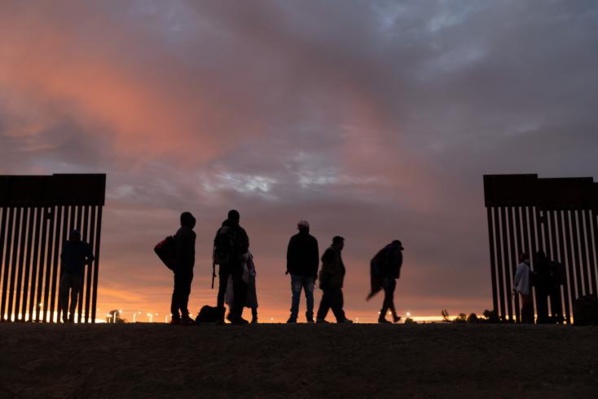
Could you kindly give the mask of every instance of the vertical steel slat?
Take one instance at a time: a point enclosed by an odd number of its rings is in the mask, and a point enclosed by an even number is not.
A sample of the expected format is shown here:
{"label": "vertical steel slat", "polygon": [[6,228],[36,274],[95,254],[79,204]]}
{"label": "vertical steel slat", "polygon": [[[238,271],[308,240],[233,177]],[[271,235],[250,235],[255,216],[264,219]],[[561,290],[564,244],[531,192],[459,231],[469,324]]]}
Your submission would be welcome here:
{"label": "vertical steel slat", "polygon": [[5,220],[3,217],[3,230],[6,231],[6,243],[5,247],[6,251],[4,255],[3,270],[2,295],[2,299],[0,307],[2,321],[9,320],[11,318],[7,316],[6,309],[8,298],[8,282],[10,275],[10,270],[11,252],[14,218],[14,208],[10,207],[7,211],[8,215],[8,226],[5,225]]}
{"label": "vertical steel slat", "polygon": [[565,319],[568,325],[571,323],[571,313],[569,295],[570,295],[569,290],[567,272],[567,265],[565,243],[565,233],[563,230],[563,212],[558,210],[557,217],[557,226],[560,258],[559,261],[565,268],[565,274],[562,289],[563,291]]}
{"label": "vertical steel slat", "polygon": [[[50,291],[52,284],[53,261],[55,249],[54,242],[59,240],[55,232],[56,226],[60,224],[62,210],[60,206],[55,206],[48,228],[49,230],[47,246],[46,272],[45,279],[44,302],[44,313],[43,322],[51,322],[53,319],[53,306],[50,302]],[[52,287],[52,299],[55,294],[55,287]]]}
{"label": "vertical steel slat", "polygon": [[573,257],[572,237],[571,230],[570,213],[567,209],[564,213],[565,238],[565,242],[567,253],[567,268],[566,266],[567,274],[568,289],[570,296],[572,302],[576,299],[577,293],[575,283],[575,267]]}
{"label": "vertical steel slat", "polygon": [[508,263],[506,269],[508,273],[506,277],[506,285],[507,297],[509,321],[513,322],[513,312],[512,289],[512,282],[514,277],[516,266],[515,260],[516,256],[515,245],[515,240],[513,226],[513,216],[512,207],[508,206],[507,209],[507,232],[509,240],[508,241],[510,252],[510,256],[508,256]]}
{"label": "vertical steel slat", "polygon": [[14,311],[15,288],[17,269],[18,265],[19,251],[19,239],[21,235],[20,231],[22,210],[21,207],[17,207],[14,228],[14,236],[12,256],[11,265],[11,273],[9,291],[8,312],[8,316],[9,320],[16,320],[16,315]]}
{"label": "vertical steel slat", "polygon": [[101,206],[97,206],[97,221],[95,241],[95,245],[93,246],[93,250],[95,257],[93,264],[93,284],[92,307],[92,323],[95,323],[96,317],[97,292],[98,284],[99,267],[100,255],[101,234],[102,222],[102,218],[103,210]]}
{"label": "vertical steel slat", "polygon": [[27,207],[28,218],[27,241],[25,249],[25,258],[24,279],[22,288],[23,294],[22,299],[21,312],[23,316],[23,321],[28,321],[28,315],[31,316],[28,312],[28,296],[30,279],[31,267],[31,257],[35,218],[35,208],[31,207]]}
{"label": "vertical steel slat", "polygon": [[577,213],[574,209],[572,212],[571,224],[572,232],[572,244],[574,249],[573,253],[574,257],[576,277],[577,289],[577,297],[583,296],[583,287],[581,270],[580,263],[579,243],[578,232]]}
{"label": "vertical steel slat", "polygon": [[496,267],[495,254],[494,231],[493,232],[494,225],[493,221],[494,215],[494,207],[487,207],[488,233],[489,238],[490,258],[491,275],[492,283],[492,294],[493,308],[494,312],[498,315],[498,309],[497,286],[497,278]]}
{"label": "vertical steel slat", "polygon": [[28,321],[33,321],[35,316],[37,313],[37,303],[35,295],[37,286],[37,279],[39,255],[41,220],[44,214],[44,207],[35,207],[35,221],[33,241],[33,257],[31,267],[31,285],[29,291],[30,296],[28,312],[30,316]]}
{"label": "vertical steel slat", "polygon": [[498,266],[499,264],[499,287],[501,311],[500,318],[504,321],[507,317],[507,313],[505,299],[506,299],[504,278],[505,279],[506,270],[508,270],[508,251],[507,244],[508,246],[506,227],[506,217],[504,207],[500,207],[499,210],[501,230],[501,236],[500,245],[498,249],[499,256]]}
{"label": "vertical steel slat", "polygon": [[43,209],[41,225],[41,242],[39,256],[38,285],[36,304],[36,322],[45,321],[44,315],[46,314],[44,310],[46,306],[44,297],[45,287],[46,286],[44,278],[46,269],[46,262],[49,256],[46,252],[48,248],[47,243],[49,225],[53,217],[53,210],[50,206]]}
{"label": "vertical steel slat", "polygon": [[[92,264],[89,264],[86,268],[85,272],[86,276],[85,285],[84,283],[85,289],[85,314],[84,323],[90,323],[91,292],[91,283],[93,275],[92,272]],[[83,214],[83,229],[85,232],[85,241],[89,243],[93,249],[93,245],[90,241],[89,226],[89,222],[90,206],[85,206]],[[83,300],[83,291],[80,296]],[[82,322],[81,316],[79,322]],[[82,300],[79,302],[83,302]]]}
{"label": "vertical steel slat", "polygon": [[586,240],[590,239],[586,235],[587,230],[585,224],[585,219],[586,211],[582,209],[578,210],[579,224],[580,251],[581,255],[581,261],[580,265],[582,270],[582,275],[584,291],[585,295],[591,294],[590,287],[590,280],[588,260],[587,251]]}

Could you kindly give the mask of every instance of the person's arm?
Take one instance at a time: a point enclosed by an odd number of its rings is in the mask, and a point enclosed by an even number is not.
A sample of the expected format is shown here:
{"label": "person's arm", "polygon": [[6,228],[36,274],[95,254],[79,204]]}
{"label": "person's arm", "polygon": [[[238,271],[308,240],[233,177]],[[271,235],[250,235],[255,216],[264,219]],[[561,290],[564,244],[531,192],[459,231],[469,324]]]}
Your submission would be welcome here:
{"label": "person's arm", "polygon": [[287,248],[286,263],[286,270],[285,274],[289,274],[290,272],[291,261],[292,262],[295,255],[295,242],[294,237],[291,237],[288,244]]}
{"label": "person's arm", "polygon": [[319,261],[319,249],[317,239],[314,238],[313,243],[314,241],[313,247],[312,261],[311,259],[312,265],[312,268],[315,278],[315,280],[317,280],[317,276]]}

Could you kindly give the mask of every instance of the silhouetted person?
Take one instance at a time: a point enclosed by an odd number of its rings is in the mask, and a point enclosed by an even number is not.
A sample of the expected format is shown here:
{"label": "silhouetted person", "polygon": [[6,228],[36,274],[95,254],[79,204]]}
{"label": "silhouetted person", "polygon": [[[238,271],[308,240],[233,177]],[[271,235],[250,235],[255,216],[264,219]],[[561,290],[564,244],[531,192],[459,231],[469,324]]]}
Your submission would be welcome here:
{"label": "silhouetted person", "polygon": [[171,303],[171,324],[178,325],[194,325],[195,323],[189,316],[188,303],[191,290],[191,285],[193,278],[193,272],[195,260],[195,250],[196,234],[193,230],[196,224],[196,220],[190,212],[183,212],[180,217],[180,227],[174,237],[175,245],[174,280],[174,288]]}
{"label": "silhouetted person", "polygon": [[246,298],[245,307],[251,308],[252,315],[251,324],[258,324],[258,303],[257,296],[256,277],[257,275],[252,253],[249,250],[247,253],[247,257],[245,261],[244,272],[244,276],[243,281],[247,280],[247,294]]}
{"label": "silhouetted person", "polygon": [[343,309],[344,303],[342,288],[346,270],[341,257],[341,252],[344,247],[344,238],[339,236],[335,236],[331,245],[324,253],[322,257],[322,266],[319,277],[319,285],[323,292],[322,298],[320,304],[317,314],[317,323],[326,323],[325,319],[329,309],[332,309],[334,315],[338,323],[352,323],[352,321],[346,318],[345,313]]}
{"label": "silhouetted person", "polygon": [[[217,307],[223,309],[225,304],[225,297],[229,283],[229,279],[231,275],[230,270],[230,258],[232,255],[233,239],[228,220],[224,220],[216,234],[214,240],[213,259],[213,263],[219,265],[218,273],[219,281],[217,297]],[[224,323],[224,310],[222,310],[223,319],[220,321]]]}
{"label": "silhouetted person", "polygon": [[287,267],[286,274],[291,274],[292,305],[290,310],[292,314],[286,323],[296,323],[297,321],[301,292],[303,289],[305,291],[306,303],[306,316],[307,322],[314,323],[314,298],[313,293],[318,271],[319,255],[318,240],[309,233],[309,223],[304,220],[300,220],[297,225],[299,232],[291,237],[287,249]]}
{"label": "silhouetted person", "polygon": [[248,285],[243,280],[243,263],[247,258],[247,254],[249,250],[249,240],[246,231],[239,225],[240,219],[240,215],[238,211],[234,210],[229,210],[227,219],[217,233],[214,242],[214,254],[216,261],[219,265],[219,288],[217,300],[217,306],[224,307],[224,296],[226,292],[229,276],[232,276],[234,299],[227,318],[232,324],[246,324],[249,322],[242,318],[243,307],[245,306]]}
{"label": "silhouetted person", "polygon": [[[249,250],[243,260],[243,272],[242,279],[245,284],[247,284],[247,292],[244,307],[251,309],[252,315],[251,324],[258,324],[258,305],[256,283],[256,271],[252,253]],[[225,296],[225,303],[232,307],[234,303],[234,288],[232,275],[229,275]]]}
{"label": "silhouetted person", "polygon": [[400,278],[400,272],[403,261],[402,251],[404,249],[400,240],[394,240],[379,251],[370,262],[371,286],[371,291],[367,298],[368,300],[383,288],[384,292],[384,299],[378,322],[381,323],[390,323],[385,317],[387,312],[390,310],[395,323],[402,319],[397,314],[394,302],[394,293],[396,286],[396,279]]}
{"label": "silhouetted person", "polygon": [[[78,297],[82,289],[84,277],[85,265],[91,263],[95,258],[92,252],[91,246],[87,243],[81,240],[81,235],[79,231],[75,229],[70,232],[69,239],[64,243],[61,254],[61,275],[59,288],[60,304],[62,315],[62,321],[73,323],[75,311],[77,306]],[[70,294],[70,305],[69,302],[69,292]]]}
{"label": "silhouetted person", "polygon": [[551,263],[543,251],[538,251],[536,254],[534,264],[534,277],[533,279],[536,292],[537,322],[539,324],[551,323],[552,321],[549,316],[548,309],[548,296],[551,291],[552,282],[551,271]]}
{"label": "silhouetted person", "polygon": [[521,253],[519,257],[519,263],[516,269],[513,286],[514,286],[513,290],[514,294],[519,293],[521,302],[521,317],[522,323],[534,324],[534,314],[533,303],[531,293],[531,282],[530,261],[528,253]]}

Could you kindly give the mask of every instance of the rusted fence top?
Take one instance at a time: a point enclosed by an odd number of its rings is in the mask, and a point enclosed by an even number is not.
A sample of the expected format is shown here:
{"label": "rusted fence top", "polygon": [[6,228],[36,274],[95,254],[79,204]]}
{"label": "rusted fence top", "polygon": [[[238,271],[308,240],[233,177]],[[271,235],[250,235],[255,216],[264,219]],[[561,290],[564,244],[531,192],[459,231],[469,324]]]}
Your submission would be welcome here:
{"label": "rusted fence top", "polygon": [[55,174],[50,176],[27,175],[8,175],[0,176],[0,206],[43,206],[66,205],[96,205],[103,206],[105,198],[106,174]]}
{"label": "rusted fence top", "polygon": [[545,209],[563,210],[568,209],[598,209],[598,183],[594,183],[592,177],[570,178],[538,178],[537,174],[505,174],[501,175],[484,175],[485,207],[518,206],[535,206]]}

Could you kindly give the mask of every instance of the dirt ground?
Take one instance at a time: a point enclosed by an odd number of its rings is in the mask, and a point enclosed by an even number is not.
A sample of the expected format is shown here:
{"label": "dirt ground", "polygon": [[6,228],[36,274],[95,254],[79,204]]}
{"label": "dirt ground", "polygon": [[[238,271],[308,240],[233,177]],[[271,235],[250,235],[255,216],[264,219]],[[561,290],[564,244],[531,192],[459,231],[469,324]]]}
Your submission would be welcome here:
{"label": "dirt ground", "polygon": [[344,325],[273,324],[184,327],[160,324],[51,325],[0,323],[0,398],[367,398],[596,398],[598,390],[598,327],[466,324],[384,325],[366,324]]}

